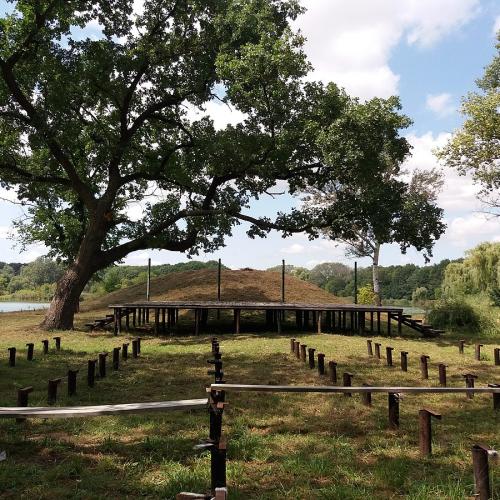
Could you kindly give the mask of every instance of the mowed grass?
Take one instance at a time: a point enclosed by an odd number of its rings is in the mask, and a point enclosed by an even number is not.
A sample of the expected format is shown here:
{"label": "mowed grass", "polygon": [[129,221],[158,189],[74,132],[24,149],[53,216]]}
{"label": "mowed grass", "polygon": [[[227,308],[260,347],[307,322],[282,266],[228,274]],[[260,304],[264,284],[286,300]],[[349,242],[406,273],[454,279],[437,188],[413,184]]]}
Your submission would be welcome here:
{"label": "mowed grass", "polygon": [[[231,498],[355,499],[360,498],[463,499],[474,494],[470,447],[479,442],[500,449],[500,412],[493,411],[491,395],[477,395],[472,401],[461,395],[404,395],[400,405],[400,430],[387,430],[387,396],[373,394],[373,408],[362,407],[359,396],[348,398],[341,395],[229,393],[223,428],[228,441],[228,485]],[[21,424],[8,420],[0,420],[0,450],[7,450],[7,460],[0,463],[0,490],[3,498],[174,498],[179,491],[206,492],[209,488],[209,455],[192,447],[208,436],[208,412],[192,412],[60,420],[32,420]],[[123,362],[119,371],[114,373],[108,361],[108,376],[91,389],[86,387],[86,361],[103,351],[109,351],[133,336],[75,331],[62,333],[62,351],[54,352],[53,334],[38,330],[42,312],[4,314],[0,315],[0,405],[16,406],[16,388],[33,385],[29,405],[46,405],[48,379],[66,375],[67,368],[80,368],[77,397],[66,397],[67,385],[61,385],[58,405],[97,404],[201,398],[212,378],[207,373],[212,330],[210,325],[202,336],[145,337],[140,359]],[[455,340],[444,337],[434,341],[402,338],[370,337],[384,346],[393,345],[395,367],[390,368],[366,355],[366,336],[302,334],[292,331],[280,336],[274,333],[219,334],[227,383],[324,385],[330,382],[290,355],[290,337],[296,337],[338,363],[339,378],[345,370],[354,373],[353,385],[438,385],[437,363],[448,364],[448,384],[463,387],[463,372],[478,374],[477,385],[499,382],[499,368],[493,365],[493,344],[484,345],[484,360],[475,362],[473,348],[467,346],[465,355],[459,355]],[[418,456],[418,409],[425,407],[441,413],[444,419],[433,422],[434,454],[430,459]],[[429,354],[430,380],[420,380],[419,354]],[[500,468],[491,464],[494,498],[500,498]],[[399,370],[399,350],[409,351],[409,372]],[[17,367],[9,369],[7,347],[18,347]],[[35,342],[35,362],[26,361],[26,342]],[[41,339],[51,338],[51,353],[41,355]],[[94,314],[80,316],[78,325],[83,323]]]}

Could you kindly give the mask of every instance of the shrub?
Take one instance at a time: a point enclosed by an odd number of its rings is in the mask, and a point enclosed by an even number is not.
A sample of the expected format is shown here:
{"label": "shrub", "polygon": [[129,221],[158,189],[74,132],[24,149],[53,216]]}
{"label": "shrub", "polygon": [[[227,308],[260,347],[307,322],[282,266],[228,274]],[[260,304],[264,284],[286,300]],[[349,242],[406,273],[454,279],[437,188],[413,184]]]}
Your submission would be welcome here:
{"label": "shrub", "polygon": [[358,292],[358,303],[361,304],[370,305],[375,304],[376,300],[376,296],[373,290],[371,285],[364,285],[366,286],[361,287]]}
{"label": "shrub", "polygon": [[500,306],[500,288],[496,287],[494,287],[490,290],[489,295],[489,297],[492,303],[492,305],[496,306]]}
{"label": "shrub", "polygon": [[462,299],[441,299],[435,303],[428,315],[428,319],[429,323],[438,328],[449,328],[466,327],[477,331],[481,326],[481,317],[479,312],[473,305]]}

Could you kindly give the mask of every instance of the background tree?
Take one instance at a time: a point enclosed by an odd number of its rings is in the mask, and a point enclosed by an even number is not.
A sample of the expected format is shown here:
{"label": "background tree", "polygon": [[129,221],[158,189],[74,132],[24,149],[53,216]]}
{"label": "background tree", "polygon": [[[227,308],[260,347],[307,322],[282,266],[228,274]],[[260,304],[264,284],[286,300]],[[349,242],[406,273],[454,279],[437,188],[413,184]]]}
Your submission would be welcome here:
{"label": "background tree", "polygon": [[[426,261],[431,254],[434,243],[445,230],[442,220],[443,211],[436,204],[437,194],[442,185],[442,179],[437,171],[415,171],[409,181],[403,180],[401,166],[410,153],[410,145],[398,132],[411,124],[410,119],[399,113],[401,107],[398,99],[394,97],[385,100],[376,98],[362,104],[353,101],[343,116],[325,135],[325,146],[330,154],[326,154],[333,168],[306,188],[305,202],[307,207],[321,207],[336,206],[340,203],[361,203],[359,218],[346,223],[345,231],[340,235],[326,227],[321,231],[328,238],[345,243],[347,255],[360,258],[369,257],[372,261],[372,283],[377,305],[381,305],[381,292],[379,274],[380,246],[387,243],[398,243],[403,253],[411,246],[424,253]],[[370,174],[354,183],[341,185],[337,180],[341,171],[370,172]],[[358,146],[353,155],[350,146],[353,142]],[[338,124],[345,119],[344,127]],[[334,178],[327,178],[333,172]]]}
{"label": "background tree", "polygon": [[[348,98],[335,87],[303,82],[309,66],[301,49],[302,38],[292,32],[288,24],[302,11],[296,0],[145,0],[143,13],[134,14],[131,2],[122,0],[17,0],[16,11],[0,20],[0,177],[2,186],[17,189],[18,198],[28,205],[26,218],[16,222],[23,244],[41,242],[50,248],[50,255],[64,260],[68,267],[58,283],[43,325],[47,328],[71,328],[78,298],[93,274],[137,250],[152,248],[189,252],[214,251],[240,219],[252,223],[251,235],[263,235],[270,229],[296,230],[311,224],[301,213],[280,214],[275,221],[254,218],[243,213],[252,199],[266,192],[279,179],[288,180],[292,191],[321,165],[321,152],[316,138],[339,117]],[[189,112],[215,99],[220,99],[246,115],[244,123],[217,131],[209,118],[194,120]],[[80,40],[71,34],[74,27],[86,28],[91,23],[102,27],[101,38]],[[145,201],[145,210],[139,221],[132,218],[128,210],[130,201]],[[355,207],[339,205],[337,225],[339,229]]]}
{"label": "background tree", "polygon": [[449,166],[456,169],[463,175],[470,173],[475,181],[479,183],[482,188],[480,196],[494,211],[500,207],[500,171],[499,167],[500,153],[500,30],[497,35],[497,53],[492,62],[485,70],[484,77],[476,81],[480,92],[471,92],[463,99],[461,112],[465,119],[464,123],[460,129],[454,133],[447,145],[437,155]]}

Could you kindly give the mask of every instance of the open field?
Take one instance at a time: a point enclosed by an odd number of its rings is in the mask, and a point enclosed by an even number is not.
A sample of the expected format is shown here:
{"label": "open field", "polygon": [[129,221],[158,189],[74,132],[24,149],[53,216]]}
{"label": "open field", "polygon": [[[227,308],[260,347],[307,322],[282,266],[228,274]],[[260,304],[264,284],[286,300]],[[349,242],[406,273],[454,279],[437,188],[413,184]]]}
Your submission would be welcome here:
{"label": "open field", "polygon": [[[375,395],[373,408],[361,406],[358,395],[350,399],[340,395],[256,394],[229,394],[230,407],[224,414],[224,431],[228,439],[228,484],[231,498],[375,498],[467,498],[473,491],[470,447],[477,442],[500,448],[500,415],[492,409],[491,396],[478,395],[471,401],[460,395],[404,396],[401,405],[401,428],[397,431],[387,430],[387,396]],[[207,491],[209,484],[209,456],[194,450],[192,446],[208,436],[208,415],[204,412],[48,421],[36,420],[21,424],[5,420],[0,423],[0,449],[7,449],[8,459],[0,464],[0,488],[5,498],[136,498],[173,498],[178,491]],[[108,368],[108,376],[91,389],[86,387],[84,369],[79,375],[78,396],[67,398],[65,384],[60,390],[59,405],[119,403],[204,397],[204,387],[212,381],[206,373],[210,347],[208,334],[200,337],[145,338],[140,359],[125,362],[118,373]],[[41,355],[41,340],[50,336],[36,327],[42,312],[3,314],[0,341],[0,405],[15,406],[17,388],[32,384],[36,390],[30,395],[30,405],[46,405],[46,380],[65,375],[67,368],[83,367],[86,360],[123,343],[125,337],[115,338],[106,333],[63,332],[62,351]],[[492,359],[493,345],[484,345],[485,361],[475,362],[471,346],[462,357],[453,342],[442,338],[434,342],[412,339],[390,339],[397,365],[399,348],[409,351],[409,370],[407,374],[366,357],[366,337],[310,334],[296,337],[326,354],[326,360],[337,360],[339,375],[346,369],[355,374],[354,385],[365,382],[377,385],[422,385],[416,355],[430,354],[430,385],[438,385],[436,363],[447,362],[449,385],[463,386],[462,372],[471,371],[479,375],[477,385],[500,381]],[[289,337],[295,335],[249,334],[220,336],[226,381],[235,383],[324,384],[317,373],[289,355]],[[422,460],[418,453],[417,414],[423,406],[443,414],[443,420],[434,423],[434,457]],[[6,347],[18,346],[18,366],[8,368]],[[36,341],[35,362],[25,361],[25,342]],[[492,469],[496,499],[500,490],[498,467]],[[384,347],[389,339],[379,338]]]}

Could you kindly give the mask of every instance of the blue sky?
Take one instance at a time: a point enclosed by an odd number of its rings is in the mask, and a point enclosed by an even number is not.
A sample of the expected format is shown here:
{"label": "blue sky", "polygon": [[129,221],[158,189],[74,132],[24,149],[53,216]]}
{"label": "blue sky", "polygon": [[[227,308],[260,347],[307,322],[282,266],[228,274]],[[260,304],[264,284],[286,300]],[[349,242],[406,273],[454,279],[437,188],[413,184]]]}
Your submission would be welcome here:
{"label": "blue sky", "polygon": [[[462,123],[458,110],[461,96],[475,88],[475,82],[494,55],[494,26],[500,28],[500,1],[485,0],[302,0],[309,11],[294,24],[307,36],[306,51],[315,68],[312,78],[336,82],[353,95],[366,99],[374,96],[387,97],[393,94],[401,95],[404,112],[413,119],[414,125],[406,134],[414,147],[412,157],[406,168],[431,168],[437,164],[431,150],[444,144],[451,132]],[[298,235],[285,239],[274,233],[265,239],[249,240],[245,233],[246,225],[238,226],[224,248],[212,255],[201,255],[202,260],[221,257],[226,264],[234,268],[244,267],[263,268],[278,264],[283,257],[291,264],[309,266],[325,261],[352,262],[345,257],[343,247],[324,240],[309,242],[305,236]],[[500,240],[500,223],[479,213],[483,209],[475,196],[477,189],[470,180],[447,170],[445,187],[438,201],[444,209],[448,230],[435,247],[433,262],[462,256],[465,250],[485,240]],[[29,261],[46,251],[42,246],[35,246],[22,253],[7,236],[12,219],[23,214],[19,206],[0,200],[0,261]],[[269,215],[276,211],[288,209],[298,201],[286,195],[274,198],[264,198],[253,204],[249,211],[256,215]],[[411,262],[423,264],[422,256],[412,251],[402,256],[397,246],[383,246],[381,256],[382,265]],[[183,254],[153,251],[132,253],[125,262],[133,264],[144,263],[149,255],[155,263],[185,261]],[[226,108],[215,103],[206,110],[219,126],[242,119],[239,113],[228,113]],[[0,190],[0,196],[12,199],[12,194]],[[6,2],[0,1],[0,12],[5,12]],[[139,214],[140,205],[130,209]],[[136,0],[137,9],[142,3]]]}

